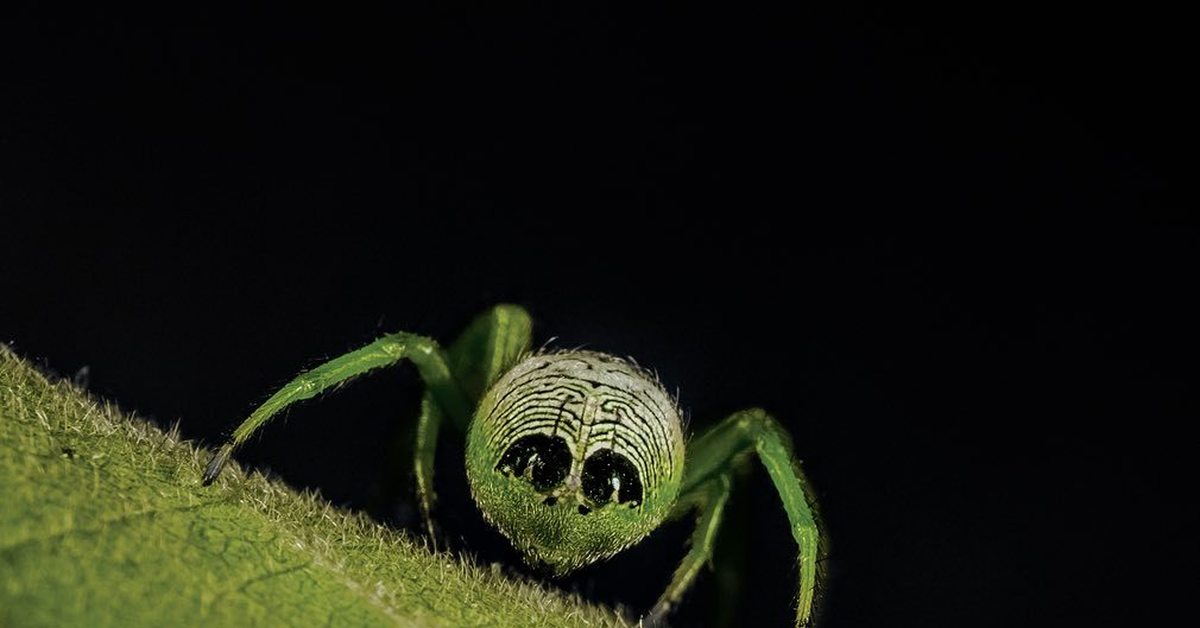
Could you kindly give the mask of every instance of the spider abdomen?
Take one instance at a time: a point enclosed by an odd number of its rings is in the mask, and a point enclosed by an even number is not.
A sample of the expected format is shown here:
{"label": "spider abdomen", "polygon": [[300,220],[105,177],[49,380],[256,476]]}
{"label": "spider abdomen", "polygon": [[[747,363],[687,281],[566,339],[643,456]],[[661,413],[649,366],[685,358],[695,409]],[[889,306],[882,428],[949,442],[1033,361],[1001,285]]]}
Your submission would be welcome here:
{"label": "spider abdomen", "polygon": [[534,355],[520,361],[498,379],[482,399],[472,421],[468,441],[467,472],[475,498],[485,516],[531,560],[562,574],[610,555],[638,541],[660,524],[672,507],[682,476],[684,457],[682,428],[676,404],[652,375],[624,360],[597,352],[577,351]]}

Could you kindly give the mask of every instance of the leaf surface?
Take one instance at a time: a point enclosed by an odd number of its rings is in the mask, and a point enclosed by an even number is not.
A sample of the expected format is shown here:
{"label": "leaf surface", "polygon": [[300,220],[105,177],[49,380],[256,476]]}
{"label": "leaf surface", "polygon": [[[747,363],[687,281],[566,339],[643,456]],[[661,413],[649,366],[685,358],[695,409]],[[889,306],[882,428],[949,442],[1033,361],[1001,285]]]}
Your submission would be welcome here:
{"label": "leaf surface", "polygon": [[458,557],[430,553],[423,543],[257,474],[246,474],[234,465],[211,487],[201,486],[199,473],[209,454],[62,383],[53,383],[0,345],[0,626],[324,625],[462,626],[467,625],[534,626],[625,625],[620,615],[533,583],[511,579]]}

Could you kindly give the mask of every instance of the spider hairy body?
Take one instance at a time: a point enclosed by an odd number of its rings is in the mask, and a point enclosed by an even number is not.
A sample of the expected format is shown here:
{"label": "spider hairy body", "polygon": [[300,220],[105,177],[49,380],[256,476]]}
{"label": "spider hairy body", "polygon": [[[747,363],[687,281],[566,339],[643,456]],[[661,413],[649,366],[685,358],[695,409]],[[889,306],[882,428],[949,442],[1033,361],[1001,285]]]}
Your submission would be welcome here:
{"label": "spider hairy body", "polygon": [[736,470],[747,457],[757,456],[777,490],[797,545],[800,583],[796,601],[796,626],[812,626],[828,542],[818,522],[814,493],[792,452],[791,436],[772,416],[757,408],[737,412],[685,444],[679,409],[655,376],[626,360],[593,351],[531,353],[531,319],[519,306],[498,305],[476,319],[447,350],[428,338],[405,332],[393,333],[297,376],[251,413],[210,461],[203,482],[211,484],[234,449],[290,404],[309,398],[361,374],[405,360],[413,362],[426,386],[417,423],[414,464],[418,502],[428,530],[433,534],[433,461],[441,425],[447,424],[466,439],[466,469],[471,492],[485,518],[511,541],[529,563],[559,576],[612,555],[637,542],[667,520],[695,516],[696,524],[690,547],[656,605],[645,616],[650,625],[663,621],[711,559]]}
{"label": "spider hairy body", "polygon": [[678,493],[683,472],[684,445],[680,415],[675,403],[652,376],[626,361],[600,353],[577,351],[527,357],[506,372],[482,398],[468,433],[467,470],[473,496],[487,519],[507,536],[531,563],[546,565],[559,575],[610,556],[642,539],[667,517]]}

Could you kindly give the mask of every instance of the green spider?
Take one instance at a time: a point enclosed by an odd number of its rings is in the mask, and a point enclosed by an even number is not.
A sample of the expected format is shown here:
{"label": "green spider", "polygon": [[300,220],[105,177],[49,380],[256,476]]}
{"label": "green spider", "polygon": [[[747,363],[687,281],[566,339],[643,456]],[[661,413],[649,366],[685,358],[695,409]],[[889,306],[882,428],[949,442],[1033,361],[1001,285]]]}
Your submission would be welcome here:
{"label": "green spider", "polygon": [[447,351],[430,338],[403,332],[391,334],[299,375],[252,412],[206,466],[204,484],[213,482],[234,450],[286,406],[314,396],[353,377],[407,359],[414,363],[425,385],[414,448],[417,495],[427,528],[432,531],[434,453],[439,429],[444,420],[467,437],[466,468],[472,494],[485,517],[511,541],[529,563],[560,576],[610,556],[641,540],[666,520],[698,514],[690,548],[646,621],[661,622],[709,561],[740,460],[753,451],[765,467],[782,500],[798,550],[799,585],[796,626],[811,626],[826,541],[817,521],[812,491],[793,454],[789,435],[775,419],[759,408],[737,412],[696,438],[685,444],[679,409],[654,376],[626,360],[591,351],[531,352],[531,318],[521,307],[500,304],[477,318]]}

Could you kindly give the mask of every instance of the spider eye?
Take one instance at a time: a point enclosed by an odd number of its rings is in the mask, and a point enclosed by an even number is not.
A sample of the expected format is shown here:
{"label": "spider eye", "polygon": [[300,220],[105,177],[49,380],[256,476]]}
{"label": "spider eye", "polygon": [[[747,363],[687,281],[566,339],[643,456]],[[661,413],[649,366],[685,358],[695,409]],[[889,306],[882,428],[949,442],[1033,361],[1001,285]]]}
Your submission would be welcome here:
{"label": "spider eye", "polygon": [[642,501],[643,489],[635,467],[624,455],[605,449],[597,452],[586,460],[583,467],[581,482],[584,494],[598,506],[613,501],[620,503],[627,503],[632,507],[638,506]]}
{"label": "spider eye", "polygon": [[565,441],[560,437],[552,437],[541,433],[520,438],[509,447],[495,468],[506,475],[527,478],[538,491],[546,491],[558,485],[563,481],[570,469],[571,456]]}

